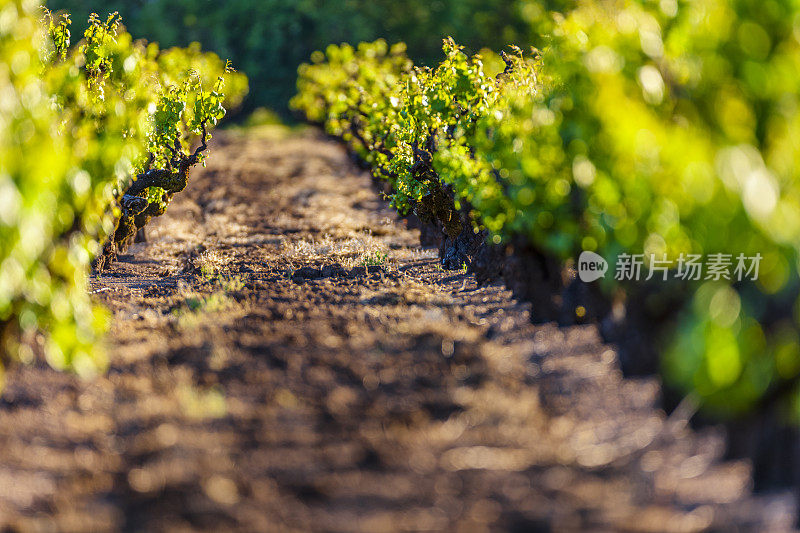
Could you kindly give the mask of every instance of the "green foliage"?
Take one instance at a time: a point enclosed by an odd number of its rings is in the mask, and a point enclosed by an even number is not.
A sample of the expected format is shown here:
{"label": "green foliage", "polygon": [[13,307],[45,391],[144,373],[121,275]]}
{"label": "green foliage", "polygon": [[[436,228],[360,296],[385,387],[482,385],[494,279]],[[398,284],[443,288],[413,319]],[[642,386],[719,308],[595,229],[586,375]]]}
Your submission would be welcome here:
{"label": "green foliage", "polygon": [[111,49],[114,43],[120,23],[119,15],[115,12],[110,14],[104,22],[95,12],[90,15],[88,28],[84,31],[84,41],[79,50],[82,54],[89,84],[89,89],[99,91],[99,98],[102,99],[103,95],[102,91],[104,82],[109,76],[112,66]]}
{"label": "green foliage", "polygon": [[[287,103],[294,92],[297,68],[315,50],[324,50],[329,43],[371,41],[382,37],[391,42],[403,41],[408,44],[409,54],[420,65],[435,65],[439,57],[441,39],[450,35],[473,51],[486,47],[498,48],[509,42],[525,42],[531,10],[520,0],[408,0],[401,2],[382,0],[231,0],[224,2],[205,0],[149,0],[145,2],[110,0],[103,4],[103,9],[119,11],[133,35],[158,41],[165,46],[187,46],[195,40],[221,56],[230,58],[238,68],[247,73],[254,87],[260,87],[248,97],[248,110],[261,106],[272,108],[285,116]],[[47,5],[54,10],[66,10],[82,21],[100,5],[90,0],[51,0]]]}
{"label": "green foliage", "polygon": [[45,9],[45,15],[48,25],[48,31],[53,47],[53,55],[49,56],[47,60],[52,60],[54,56],[60,59],[64,60],[70,44],[71,34],[70,28],[71,22],[71,17],[67,14],[62,14],[58,17],[54,17],[51,12]]}
{"label": "green foliage", "polygon": [[[93,197],[103,195],[105,181],[92,174],[98,162],[86,157],[100,149],[104,139],[88,134],[79,138],[59,133],[60,115],[53,107],[41,73],[40,52],[45,44],[45,34],[37,19],[37,4],[15,0],[3,0],[0,4],[3,22],[0,26],[0,90],[3,95],[0,108],[0,244],[0,362],[13,359],[30,360],[34,355],[32,346],[41,346],[51,364],[58,368],[70,367],[82,373],[89,373],[104,363],[95,345],[96,334],[104,328],[106,314],[93,307],[86,293],[89,234],[99,219]],[[112,148],[103,169],[111,177],[121,154]]]}
{"label": "green foliage", "polygon": [[347,44],[327,46],[325,54],[317,52],[311,57],[315,64],[299,66],[298,93],[290,102],[293,108],[303,111],[310,121],[323,124],[328,133],[344,138],[357,153],[371,162],[377,155],[374,145],[385,142],[383,132],[388,129],[388,117],[396,113],[397,99],[392,97],[397,85],[411,71],[411,63],[405,53],[405,46],[401,44],[389,47],[383,39],[371,43],[360,43],[356,49]]}
{"label": "green foliage", "polygon": [[545,82],[535,95],[514,95],[483,119],[476,136],[467,140],[479,165],[499,171],[500,183],[509,193],[501,201],[473,202],[476,211],[496,214],[490,227],[502,237],[522,233],[544,251],[574,258],[581,249],[595,250],[613,262],[621,253],[644,253],[645,269],[652,259],[668,261],[674,268],[688,254],[729,254],[735,267],[737,256],[763,256],[756,283],[736,283],[736,279],[691,281],[694,297],[683,310],[677,329],[666,335],[664,370],[671,382],[698,393],[711,408],[725,412],[742,411],[783,381],[797,379],[799,355],[797,306],[789,303],[797,294],[797,257],[800,229],[796,172],[800,148],[793,140],[798,123],[798,79],[793,73],[800,65],[800,51],[793,24],[797,12],[787,5],[763,10],[757,2],[721,2],[709,0],[684,4],[636,2],[579,5],[559,16],[541,15],[555,21],[543,58]]}
{"label": "green foliage", "polygon": [[485,74],[480,56],[467,56],[461,47],[448,37],[443,44],[445,59],[435,68],[411,68],[401,45],[389,48],[384,41],[362,43],[355,49],[347,45],[329,46],[324,57],[320,53],[313,56],[314,64],[300,66],[297,95],[291,102],[292,107],[305,113],[310,120],[322,122],[329,133],[343,137],[373,168],[376,176],[388,179],[392,185],[391,199],[394,206],[403,213],[413,209],[424,219],[438,219],[452,236],[461,230],[455,206],[441,187],[449,182],[441,180],[434,167],[439,164],[439,154],[467,150],[462,140],[473,133],[476,122],[489,111],[503,92],[523,87],[532,90],[534,61],[523,58],[521,50],[514,48],[512,54],[503,56],[507,66],[505,73],[492,78]]}
{"label": "green foliage", "polygon": [[392,152],[393,157],[381,162],[389,173],[396,176],[396,190],[392,203],[402,212],[407,212],[414,203],[431,194],[436,181],[427,168],[420,172],[417,162],[430,157],[438,141],[445,142],[454,135],[461,135],[472,127],[476,118],[486,112],[496,87],[483,73],[481,61],[478,57],[468,58],[451,38],[444,41],[445,60],[435,69],[418,68],[404,80],[404,85],[397,95],[400,103],[395,126],[392,132],[395,148]]}
{"label": "green foliage", "polygon": [[378,250],[373,253],[365,254],[362,258],[362,266],[380,266],[384,264],[387,258],[387,254]]}
{"label": "green foliage", "polygon": [[[30,361],[40,350],[52,366],[88,374],[103,370],[105,359],[97,338],[106,328],[107,312],[92,305],[87,293],[89,263],[119,222],[118,198],[133,176],[148,164],[148,148],[163,149],[157,138],[163,126],[154,116],[158,102],[173,95],[172,83],[179,79],[181,95],[192,109],[172,125],[186,135],[170,139],[189,144],[192,135],[200,134],[204,124],[213,125],[223,116],[228,100],[222,93],[222,78],[231,79],[238,92],[231,101],[241,100],[247,78],[229,71],[216,55],[201,53],[198,46],[186,51],[159,52],[157,46],[134,41],[124,30],[116,13],[102,19],[93,14],[81,42],[71,46],[70,16],[55,16],[37,5],[25,0],[0,0],[0,139],[0,365],[11,360]],[[163,210],[165,197],[152,187],[141,194],[146,205],[153,203]]]}
{"label": "green foliage", "polygon": [[[335,55],[345,47],[327,51],[341,66],[319,61],[301,68],[295,106],[314,120],[324,120],[331,133],[367,140],[355,147],[393,187],[393,202],[400,210],[417,209],[441,190],[452,190],[456,202],[470,206],[476,226],[488,229],[495,244],[522,235],[541,252],[566,259],[592,249],[614,263],[622,254],[644,254],[644,273],[654,259],[676,268],[689,254],[729,254],[733,268],[739,256],[762,256],[758,280],[706,279],[685,282],[694,296],[685,303],[675,327],[664,334],[663,369],[670,382],[701,396],[709,408],[728,414],[743,411],[774,391],[796,382],[800,374],[800,334],[798,260],[800,237],[800,164],[800,77],[800,50],[795,21],[800,11],[790,5],[740,1],[654,2],[629,0],[611,3],[527,4],[528,21],[543,49],[532,62],[516,51],[503,57],[508,68],[495,79],[486,75],[479,59],[466,56],[452,41],[445,41],[445,59],[436,69],[388,69],[356,54]],[[604,290],[637,292],[636,283],[606,278]],[[350,125],[362,101],[368,103],[351,132],[340,126],[342,118]],[[339,71],[360,72],[358,77],[343,78]]]}
{"label": "green foliage", "polygon": [[[111,132],[137,145],[137,151],[123,181],[117,183],[116,194],[120,208],[94,267],[100,270],[113,259],[117,251],[128,246],[138,229],[147,224],[152,217],[163,214],[174,194],[185,188],[190,167],[203,161],[206,143],[211,137],[209,132],[225,114],[226,108],[241,102],[247,90],[247,78],[234,70],[213,53],[202,52],[197,43],[185,49],[159,50],[158,44],[136,41],[119,26],[117,17],[112,15],[104,22],[94,15],[86,34],[93,37],[67,55],[67,64],[71,61],[79,68],[84,64],[101,64],[99,68],[85,68],[88,73],[100,73],[89,78],[102,81],[97,86],[98,97],[88,101],[97,109],[87,114],[88,107],[77,99],[67,99],[68,88],[60,87],[54,90],[66,111],[80,110],[79,116],[97,115],[94,121],[98,131]],[[113,110],[126,121],[121,128],[99,127],[99,120],[106,121],[110,115],[109,110]],[[121,96],[112,102],[104,92],[107,85],[114,89],[112,96]],[[197,137],[201,139],[202,150],[190,151]],[[94,61],[86,63],[84,53],[91,53]]]}
{"label": "green foliage", "polygon": [[[167,88],[158,92],[153,115],[152,129],[148,139],[148,152],[155,156],[153,163],[160,168],[166,166],[174,154],[174,149],[188,150],[194,138],[203,136],[203,124],[207,124],[209,130],[224,117],[227,107],[239,105],[248,89],[247,77],[232,70],[229,62],[222,62],[216,54],[202,52],[197,42],[186,48],[174,48],[160,52],[155,44],[149,44],[148,55],[154,59],[154,68],[158,73],[158,87]],[[206,140],[211,138],[210,134],[206,134]]]}

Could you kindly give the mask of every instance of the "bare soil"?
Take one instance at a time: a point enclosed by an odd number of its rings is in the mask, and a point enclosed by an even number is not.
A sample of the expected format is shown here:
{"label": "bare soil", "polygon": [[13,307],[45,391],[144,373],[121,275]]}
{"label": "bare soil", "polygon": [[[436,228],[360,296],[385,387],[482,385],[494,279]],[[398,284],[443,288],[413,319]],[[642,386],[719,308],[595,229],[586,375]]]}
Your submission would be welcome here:
{"label": "bare soil", "polygon": [[11,369],[0,405],[0,531],[571,531],[785,531],[795,523],[794,494],[752,495],[749,463],[722,461],[725,441],[719,430],[692,431],[686,424],[687,409],[678,408],[669,418],[658,407],[660,387],[654,378],[623,379],[615,349],[602,343],[596,326],[532,325],[528,304],[519,304],[501,284],[479,287],[469,274],[441,269],[434,251],[419,247],[419,230],[409,230],[380,199],[369,176],[352,165],[342,147],[312,131],[293,133],[276,127],[217,134],[207,168],[196,172],[188,188],[151,227],[146,243],[135,244],[108,272],[92,279],[91,291],[114,315],[108,342],[110,368],[104,376],[82,380],[39,364]]}

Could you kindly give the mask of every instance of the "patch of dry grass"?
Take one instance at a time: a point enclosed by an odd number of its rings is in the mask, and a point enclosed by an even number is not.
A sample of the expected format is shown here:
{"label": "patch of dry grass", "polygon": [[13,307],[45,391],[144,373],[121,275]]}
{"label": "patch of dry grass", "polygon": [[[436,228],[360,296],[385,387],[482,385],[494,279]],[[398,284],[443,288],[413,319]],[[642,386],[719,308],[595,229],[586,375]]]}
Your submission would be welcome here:
{"label": "patch of dry grass", "polygon": [[318,240],[310,239],[303,239],[294,241],[284,240],[281,245],[281,251],[288,261],[306,264],[338,263],[347,268],[369,265],[379,265],[396,267],[397,262],[392,253],[381,240],[377,239],[369,232],[363,232],[351,237],[345,238],[336,238],[328,234]]}

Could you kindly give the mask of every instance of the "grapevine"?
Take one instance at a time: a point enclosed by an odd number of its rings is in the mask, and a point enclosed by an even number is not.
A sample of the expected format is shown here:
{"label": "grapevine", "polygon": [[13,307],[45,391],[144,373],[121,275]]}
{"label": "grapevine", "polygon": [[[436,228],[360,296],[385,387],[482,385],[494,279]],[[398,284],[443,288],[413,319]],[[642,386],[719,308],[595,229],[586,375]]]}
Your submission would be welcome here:
{"label": "grapevine", "polygon": [[[224,115],[226,106],[239,102],[246,89],[246,78],[231,69],[215,55],[201,52],[198,47],[160,51],[156,45],[132,40],[115,12],[104,18],[92,14],[82,40],[72,45],[69,14],[54,14],[22,0],[3,0],[0,5],[4,20],[0,34],[0,61],[15,68],[0,70],[0,83],[4,96],[0,109],[0,188],[3,192],[3,213],[0,218],[0,365],[15,360],[29,362],[41,353],[56,368],[73,370],[84,375],[102,371],[106,363],[99,339],[107,324],[107,312],[91,303],[87,291],[89,266],[94,256],[96,268],[103,268],[126,242],[131,226],[142,227],[152,217],[163,213],[173,194],[185,187],[190,167],[202,162],[210,131]],[[158,114],[159,109],[180,107],[178,114]],[[222,83],[229,80],[234,93],[226,97]],[[201,146],[189,150],[195,136]],[[150,166],[162,164],[160,172]]]}

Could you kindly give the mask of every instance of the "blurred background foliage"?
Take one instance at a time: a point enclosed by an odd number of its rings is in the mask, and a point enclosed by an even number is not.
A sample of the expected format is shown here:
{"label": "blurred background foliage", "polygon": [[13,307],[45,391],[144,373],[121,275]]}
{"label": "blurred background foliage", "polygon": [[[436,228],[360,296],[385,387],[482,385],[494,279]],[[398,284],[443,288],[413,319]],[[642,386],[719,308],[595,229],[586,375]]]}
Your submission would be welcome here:
{"label": "blurred background foliage", "polygon": [[415,0],[400,2],[381,0],[345,0],[333,2],[321,0],[232,0],[224,2],[204,0],[112,0],[101,4],[92,0],[53,0],[47,3],[53,11],[66,10],[73,14],[76,32],[84,31],[78,22],[86,20],[91,11],[119,12],[128,30],[134,37],[158,42],[164,48],[200,42],[204,48],[231,60],[235,67],[248,75],[252,89],[243,109],[247,111],[264,106],[288,117],[288,101],[294,93],[298,66],[307,60],[313,51],[323,49],[331,43],[371,41],[381,37],[390,42],[404,41],[407,45],[409,56],[418,64],[435,66],[440,61],[442,37],[452,36],[469,51],[477,51],[484,47],[498,49],[510,43],[527,44],[531,25],[541,11],[540,3],[517,0]]}

